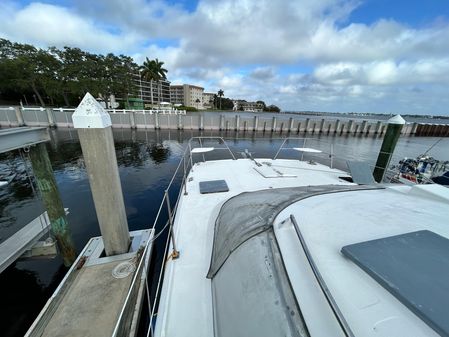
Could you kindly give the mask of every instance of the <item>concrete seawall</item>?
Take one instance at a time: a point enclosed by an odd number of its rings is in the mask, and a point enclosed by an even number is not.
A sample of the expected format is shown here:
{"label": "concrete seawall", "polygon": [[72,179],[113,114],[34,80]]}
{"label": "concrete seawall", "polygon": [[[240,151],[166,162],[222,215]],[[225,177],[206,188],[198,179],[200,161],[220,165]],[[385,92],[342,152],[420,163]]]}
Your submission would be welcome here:
{"label": "concrete seawall", "polygon": [[[285,116],[287,115],[272,116],[240,114],[222,114],[218,112],[214,114],[177,114],[173,113],[157,114],[147,110],[109,110],[113,128],[177,129],[194,130],[227,130],[252,132],[259,131],[282,133],[309,133],[314,134],[318,133],[337,134],[383,134],[386,129],[386,122],[374,120],[346,119],[306,118],[300,115]],[[13,108],[0,108],[0,127],[33,126],[68,127],[73,127],[72,116],[74,109],[30,108],[23,109],[17,107]],[[406,123],[402,131],[402,135],[428,136],[449,137],[449,124]]]}

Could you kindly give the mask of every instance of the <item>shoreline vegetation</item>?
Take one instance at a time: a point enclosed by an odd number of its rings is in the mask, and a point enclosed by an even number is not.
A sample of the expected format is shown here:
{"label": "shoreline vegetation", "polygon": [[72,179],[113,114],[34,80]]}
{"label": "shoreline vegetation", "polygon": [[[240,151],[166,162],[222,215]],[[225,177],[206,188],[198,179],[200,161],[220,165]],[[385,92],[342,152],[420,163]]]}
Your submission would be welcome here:
{"label": "shoreline vegetation", "polygon": [[[142,65],[138,65],[130,56],[109,53],[105,55],[92,53],[80,49],[66,46],[61,49],[54,47],[43,49],[32,45],[13,42],[6,39],[0,38],[0,104],[4,102],[14,105],[39,105],[43,107],[76,107],[88,91],[95,97],[104,101],[107,107],[112,94],[120,104],[119,108],[130,107],[130,101],[138,97],[138,88],[135,82],[136,73],[142,80],[148,81],[151,86],[161,80],[167,80],[168,69],[163,68],[164,63],[156,58],[152,60],[146,57]],[[224,91],[220,88],[213,98],[214,108],[221,110],[233,109],[234,100],[224,97]],[[272,105],[267,106],[261,100],[264,111],[279,112],[279,108]],[[153,99],[153,88],[151,88],[151,107],[158,104]],[[188,111],[195,111],[195,107],[183,107]]]}

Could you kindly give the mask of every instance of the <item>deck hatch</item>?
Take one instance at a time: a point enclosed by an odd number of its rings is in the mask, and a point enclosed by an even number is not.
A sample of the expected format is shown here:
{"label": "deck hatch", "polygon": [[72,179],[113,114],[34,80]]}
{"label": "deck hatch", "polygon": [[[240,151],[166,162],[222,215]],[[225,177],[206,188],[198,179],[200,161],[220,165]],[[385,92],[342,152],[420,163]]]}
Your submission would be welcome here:
{"label": "deck hatch", "polygon": [[225,180],[214,180],[212,181],[203,181],[199,182],[200,192],[201,194],[214,193],[224,192],[228,192],[229,190],[228,186]]}
{"label": "deck hatch", "polygon": [[348,161],[347,164],[354,182],[360,185],[371,185],[376,184],[371,170],[368,164],[364,162],[352,161]]}
{"label": "deck hatch", "polygon": [[449,321],[447,317],[447,309],[449,305],[449,239],[426,230],[403,234],[349,245],[342,248],[342,253],[356,264],[373,278],[388,291],[438,333],[443,336],[449,336]]}

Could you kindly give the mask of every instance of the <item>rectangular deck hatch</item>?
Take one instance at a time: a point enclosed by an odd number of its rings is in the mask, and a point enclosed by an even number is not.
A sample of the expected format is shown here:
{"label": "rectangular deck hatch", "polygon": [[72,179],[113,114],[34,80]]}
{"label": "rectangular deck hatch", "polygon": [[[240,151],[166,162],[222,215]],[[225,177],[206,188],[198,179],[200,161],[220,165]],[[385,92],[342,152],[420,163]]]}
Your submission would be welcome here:
{"label": "rectangular deck hatch", "polygon": [[368,164],[364,162],[352,161],[348,161],[347,164],[354,183],[361,185],[371,185],[376,184],[376,183],[372,174],[372,172]]}
{"label": "rectangular deck hatch", "polygon": [[449,307],[449,239],[427,230],[423,230],[349,245],[342,248],[342,253],[366,272],[427,324],[438,333],[443,336],[449,336],[449,321],[447,317],[447,311]]}
{"label": "rectangular deck hatch", "polygon": [[225,180],[214,180],[212,181],[205,181],[199,182],[200,192],[201,194],[214,193],[224,192],[228,192],[229,190],[228,186]]}

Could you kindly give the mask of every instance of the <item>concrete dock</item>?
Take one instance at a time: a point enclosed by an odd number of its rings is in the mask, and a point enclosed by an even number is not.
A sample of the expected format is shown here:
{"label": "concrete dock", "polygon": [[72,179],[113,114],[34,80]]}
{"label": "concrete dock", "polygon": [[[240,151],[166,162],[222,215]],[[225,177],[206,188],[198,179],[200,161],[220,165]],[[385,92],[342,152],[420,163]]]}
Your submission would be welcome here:
{"label": "concrete dock", "polygon": [[53,337],[59,336],[88,337],[134,336],[137,331],[139,315],[143,297],[141,295],[145,284],[146,270],[152,249],[153,230],[131,231],[132,244],[128,253],[114,256],[104,256],[104,245],[101,237],[95,237],[90,240],[53,295],[49,300],[25,336],[34,337],[38,336]]}

